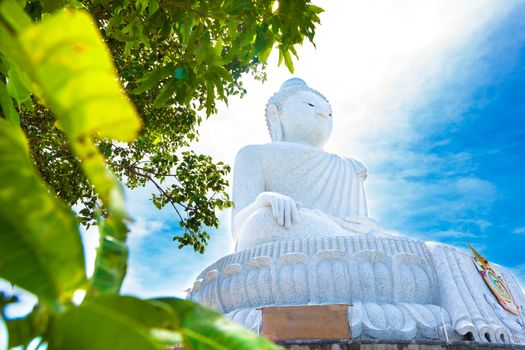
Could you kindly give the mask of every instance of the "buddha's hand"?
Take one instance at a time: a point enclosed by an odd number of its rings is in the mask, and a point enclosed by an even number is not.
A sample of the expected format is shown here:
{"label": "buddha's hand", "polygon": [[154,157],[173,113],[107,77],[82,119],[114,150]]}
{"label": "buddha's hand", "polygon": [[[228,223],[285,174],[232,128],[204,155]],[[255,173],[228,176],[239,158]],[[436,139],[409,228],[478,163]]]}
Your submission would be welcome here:
{"label": "buddha's hand", "polygon": [[279,193],[271,192],[263,192],[258,195],[256,199],[256,203],[261,206],[271,206],[273,215],[279,225],[283,226],[286,228],[290,228],[294,223],[298,222],[298,208],[300,207],[300,203],[296,203],[293,199],[285,195]]}

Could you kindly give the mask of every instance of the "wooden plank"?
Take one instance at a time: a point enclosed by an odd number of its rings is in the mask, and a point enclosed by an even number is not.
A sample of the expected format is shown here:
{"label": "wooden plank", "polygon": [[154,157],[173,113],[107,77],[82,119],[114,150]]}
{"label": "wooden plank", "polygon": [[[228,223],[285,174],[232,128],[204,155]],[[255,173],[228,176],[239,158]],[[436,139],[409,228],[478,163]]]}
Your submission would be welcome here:
{"label": "wooden plank", "polygon": [[351,338],[350,329],[348,319],[348,305],[344,304],[331,304],[329,305],[289,306],[279,307],[268,307],[262,308],[262,335],[274,341],[284,340],[305,339],[347,339]]}

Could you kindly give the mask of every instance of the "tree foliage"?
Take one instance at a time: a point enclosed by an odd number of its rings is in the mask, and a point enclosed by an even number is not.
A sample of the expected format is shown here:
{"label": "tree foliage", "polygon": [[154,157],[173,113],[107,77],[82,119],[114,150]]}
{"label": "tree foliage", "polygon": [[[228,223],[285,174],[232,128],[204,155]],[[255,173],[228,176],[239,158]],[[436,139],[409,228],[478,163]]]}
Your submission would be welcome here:
{"label": "tree foliage", "polygon": [[[197,129],[202,120],[217,111],[217,101],[227,102],[230,96],[245,94],[241,78],[246,72],[264,81],[265,62],[273,48],[278,50],[280,60],[293,72],[292,55],[296,55],[295,46],[306,38],[312,41],[321,10],[306,0],[225,0],[220,1],[170,0],[50,0],[19,2],[34,21],[38,21],[62,6],[85,9],[92,14],[114,58],[120,81],[140,115],[143,126],[137,138],[130,142],[117,142],[112,139],[97,138],[96,144],[112,171],[131,189],[152,184],[156,191],[152,195],[152,203],[160,209],[169,204],[178,215],[184,234],[175,237],[181,247],[190,244],[196,251],[203,252],[209,237],[205,227],[217,227],[218,221],[215,211],[233,205],[226,191],[229,166],[220,162],[216,163],[209,156],[197,154],[188,148],[189,144],[198,138]],[[88,227],[96,222],[97,213],[108,214],[93,187],[83,174],[77,157],[69,144],[61,127],[56,125],[47,104],[40,104],[23,83],[24,77],[10,67],[8,60],[0,54],[0,102],[14,97],[18,105],[18,112],[6,102],[5,113],[18,120],[28,138],[34,160],[41,175],[57,195],[69,205],[80,204],[79,216],[82,223]]]}
{"label": "tree foliage", "polygon": [[[97,138],[133,142],[139,132],[141,120],[120,86],[108,51],[91,17],[84,11],[60,11],[34,24],[15,0],[2,0],[0,4],[0,53],[11,78],[19,77],[16,86],[0,85],[0,94],[28,99],[32,93],[53,112],[54,123],[62,133],[64,141],[91,187],[106,209],[106,218],[98,218],[101,244],[97,252],[95,272],[91,278],[86,278],[83,249],[75,214],[67,204],[53,193],[40,177],[33,161],[28,141],[20,124],[22,120],[11,100],[2,97],[0,127],[0,277],[38,296],[38,304],[30,314],[21,319],[6,319],[3,307],[17,300],[0,292],[0,305],[8,330],[10,347],[25,346],[35,338],[51,350],[88,349],[113,349],[159,350],[178,343],[189,349],[277,349],[275,345],[231,323],[215,312],[188,301],[171,298],[145,300],[118,294],[126,272],[127,252],[126,241],[129,218],[124,206],[122,189],[115,177],[108,169],[96,143]],[[73,296],[83,291],[87,296],[76,306]]]}

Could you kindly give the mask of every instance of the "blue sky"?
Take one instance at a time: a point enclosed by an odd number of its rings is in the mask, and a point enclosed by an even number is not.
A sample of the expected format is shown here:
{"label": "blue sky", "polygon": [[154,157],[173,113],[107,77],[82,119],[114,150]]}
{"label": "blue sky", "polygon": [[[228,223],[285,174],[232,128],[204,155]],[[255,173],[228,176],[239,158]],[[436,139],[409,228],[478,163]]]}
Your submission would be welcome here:
{"label": "blue sky", "polygon": [[[499,22],[460,49],[471,53],[467,58],[454,63],[454,57],[450,58],[453,70],[464,72],[437,85],[430,98],[413,110],[415,128],[421,130],[421,137],[405,145],[406,150],[435,160],[424,165],[427,171],[417,174],[398,175],[396,164],[386,161],[377,165],[377,170],[394,181],[400,178],[412,184],[407,188],[418,188],[422,191],[410,195],[402,205],[404,209],[403,214],[396,213],[400,207],[387,208],[382,212],[383,222],[388,222],[391,228],[401,233],[408,231],[423,239],[429,238],[464,247],[465,242],[470,241],[491,260],[519,271],[523,283],[525,275],[525,54],[525,3],[522,2]],[[403,165],[404,169],[397,169],[402,174],[408,165]],[[398,191],[406,190],[402,185]]]}
{"label": "blue sky", "polygon": [[[402,0],[397,1],[376,0],[372,1],[317,1],[325,9],[316,39],[317,49],[308,44],[301,48],[295,74],[329,98],[334,112],[334,131],[325,151],[352,157],[364,163],[370,169],[367,185],[371,216],[378,220],[385,230],[422,239],[448,243],[463,248],[468,241],[490,260],[510,268],[525,286],[525,68],[525,1],[493,0],[436,1]],[[230,236],[230,212],[220,213],[221,228],[210,230],[212,237],[205,255],[194,253],[191,248],[179,250],[172,238],[179,230],[176,214],[168,208],[159,212],[148,200],[151,188],[128,192],[127,203],[135,220],[129,240],[131,252],[129,272],[123,288],[124,293],[144,296],[171,295],[182,296],[201,270],[223,256],[234,251]],[[202,125],[200,141],[194,148],[231,164],[237,151],[246,144],[269,142],[264,120],[264,107],[267,100],[291,74],[283,67],[277,68],[273,56],[265,85],[246,78],[247,97],[234,100]],[[97,240],[96,231],[83,234],[90,268]],[[16,311],[23,313],[27,306]]]}
{"label": "blue sky", "polygon": [[[524,284],[525,280],[525,183],[525,2],[475,1],[430,1],[423,3],[411,0],[396,2],[378,0],[365,3],[320,3],[326,10],[316,39],[317,49],[305,45],[300,52],[295,74],[328,97],[334,110],[334,133],[325,150],[357,158],[369,167],[368,192],[371,215],[379,221],[385,230],[422,239],[449,243],[465,249],[468,241],[490,260],[510,268]],[[212,239],[205,255],[194,254],[190,249],[177,250],[170,237],[179,230],[176,216],[168,209],[160,213],[147,204],[147,190],[129,194],[131,209],[138,221],[131,242],[132,252],[130,273],[124,287],[125,292],[147,295],[182,295],[202,269],[233,250],[228,211],[221,214],[221,229],[212,231]],[[231,101],[229,107],[222,106],[218,115],[202,124],[200,142],[193,148],[232,164],[236,151],[246,144],[268,142],[263,113],[265,102],[291,74],[272,65],[265,85],[247,79],[248,94],[244,99]]]}

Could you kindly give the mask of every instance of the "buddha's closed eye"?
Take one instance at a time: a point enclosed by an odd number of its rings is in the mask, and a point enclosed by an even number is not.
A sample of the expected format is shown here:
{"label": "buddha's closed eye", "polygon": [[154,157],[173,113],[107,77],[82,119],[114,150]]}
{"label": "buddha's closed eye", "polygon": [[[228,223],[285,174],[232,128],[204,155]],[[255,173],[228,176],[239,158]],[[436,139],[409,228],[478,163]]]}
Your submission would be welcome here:
{"label": "buddha's closed eye", "polygon": [[311,103],[307,102],[306,102],[309,106],[314,107],[315,105]]}

